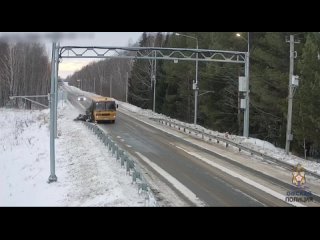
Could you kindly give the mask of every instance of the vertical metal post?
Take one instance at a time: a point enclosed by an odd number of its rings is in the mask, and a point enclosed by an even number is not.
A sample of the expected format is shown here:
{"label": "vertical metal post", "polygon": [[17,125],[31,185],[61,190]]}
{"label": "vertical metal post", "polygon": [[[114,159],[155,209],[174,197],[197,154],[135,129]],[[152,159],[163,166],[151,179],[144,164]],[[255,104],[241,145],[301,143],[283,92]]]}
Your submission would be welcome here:
{"label": "vertical metal post", "polygon": [[153,84],[154,88],[153,91],[154,89],[153,104],[153,112],[155,112],[156,96],[156,72],[157,68],[156,59],[156,50],[155,52],[155,58],[154,62],[155,60],[154,67],[153,80]]}
{"label": "vertical metal post", "polygon": [[96,78],[94,78],[94,93],[96,93]]}
{"label": "vertical metal post", "polygon": [[60,44],[58,43],[56,44],[55,53],[55,68],[54,72],[55,76],[55,108],[54,123],[54,133],[56,139],[57,137],[57,116],[58,100],[58,91],[59,93],[58,86],[58,70],[59,64],[58,53]]}
{"label": "vertical metal post", "polygon": [[248,33],[248,37],[247,41],[248,45],[248,50],[246,56],[245,68],[246,84],[246,97],[245,95],[246,103],[246,108],[244,112],[244,123],[243,136],[245,137],[249,137],[249,121],[250,95],[249,74],[250,76],[249,72],[250,54],[250,46],[249,41],[250,43],[249,35],[249,31]]}
{"label": "vertical metal post", "polygon": [[292,109],[293,93],[293,89],[292,80],[294,69],[294,35],[290,35],[290,61],[289,80],[289,84],[288,105],[288,109],[287,124],[286,139],[286,143],[285,150],[287,155],[289,154],[290,148],[290,142],[292,139],[291,135],[292,119]]}
{"label": "vertical metal post", "polygon": [[[195,83],[196,87],[195,92],[195,106],[194,121],[195,126],[197,124],[197,120],[198,104],[198,89],[199,91],[198,84],[198,51],[196,54],[196,78]],[[197,51],[198,49],[198,39],[196,39],[197,43]]]}
{"label": "vertical metal post", "polygon": [[241,102],[240,91],[238,91],[238,112],[237,116],[238,120],[238,125],[239,129],[238,134],[240,137],[241,133]]}
{"label": "vertical metal post", "polygon": [[[194,93],[195,97],[194,118],[194,122],[195,126],[197,124],[197,120],[198,104],[198,90],[199,92],[198,83],[198,51],[197,51],[196,56],[196,77],[195,81],[193,85],[194,85],[194,89],[192,89],[196,92]],[[198,38],[191,36],[178,33],[175,33],[175,35],[180,36],[182,36],[196,40],[197,49],[198,50],[199,49]]]}
{"label": "vertical metal post", "polygon": [[50,175],[48,180],[48,184],[49,183],[57,181],[57,178],[55,174],[55,144],[54,129],[54,125],[55,105],[55,56],[56,44],[57,43],[53,42],[52,47],[52,53],[51,74],[51,83],[50,104]]}
{"label": "vertical metal post", "polygon": [[51,69],[53,76],[52,74],[53,88],[54,86],[52,93],[54,95],[53,98],[52,106],[53,110],[53,122],[52,122],[54,138],[56,138],[56,105],[56,83],[55,79],[56,63],[56,59],[55,61],[56,55],[56,50],[57,44],[55,41],[55,47],[52,54],[52,62],[53,60],[52,69]]}
{"label": "vertical metal post", "polygon": [[126,102],[128,102],[128,82],[129,78],[129,74],[127,71],[126,85]]}
{"label": "vertical metal post", "polygon": [[112,97],[112,79],[113,81],[112,76],[111,74],[110,81],[110,91],[109,89],[110,93],[110,97]]}
{"label": "vertical metal post", "polygon": [[62,107],[64,106],[64,91],[61,91],[61,95]]}

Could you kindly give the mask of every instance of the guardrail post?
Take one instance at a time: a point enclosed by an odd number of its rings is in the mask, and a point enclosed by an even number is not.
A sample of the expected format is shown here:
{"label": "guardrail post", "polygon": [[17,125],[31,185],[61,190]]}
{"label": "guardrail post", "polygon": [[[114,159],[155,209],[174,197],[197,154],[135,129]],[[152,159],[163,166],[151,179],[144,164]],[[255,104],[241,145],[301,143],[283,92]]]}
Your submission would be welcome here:
{"label": "guardrail post", "polygon": [[108,146],[109,138],[108,136],[105,136],[104,141],[104,145],[107,146]]}
{"label": "guardrail post", "polygon": [[115,143],[112,150],[112,155],[114,156],[118,148],[118,147]]}
{"label": "guardrail post", "polygon": [[108,139],[108,149],[110,147],[112,140],[109,136]]}
{"label": "guardrail post", "polygon": [[145,183],[139,183],[138,186],[138,192],[140,196],[141,192],[142,191],[148,192],[148,185]]}
{"label": "guardrail post", "polygon": [[131,159],[128,158],[126,164],[126,175],[129,171],[129,176],[130,174],[131,160]]}
{"label": "guardrail post", "polygon": [[120,155],[120,151],[121,151],[119,147],[118,146],[116,153],[116,160],[118,160]]}
{"label": "guardrail post", "polygon": [[121,166],[120,164],[121,168],[124,164],[124,157],[126,156],[122,155],[120,159],[121,160],[120,162]]}
{"label": "guardrail post", "polygon": [[125,153],[121,159],[121,167],[124,166],[124,162],[127,161],[128,157]]}
{"label": "guardrail post", "polygon": [[137,178],[141,180],[142,181],[141,175],[140,172],[138,172],[135,168],[134,171],[132,175],[132,183],[136,182],[137,180]]}
{"label": "guardrail post", "polygon": [[125,151],[123,149],[121,152],[120,159],[124,157]]}
{"label": "guardrail post", "polygon": [[111,151],[113,142],[114,141],[110,140],[108,148],[110,152]]}

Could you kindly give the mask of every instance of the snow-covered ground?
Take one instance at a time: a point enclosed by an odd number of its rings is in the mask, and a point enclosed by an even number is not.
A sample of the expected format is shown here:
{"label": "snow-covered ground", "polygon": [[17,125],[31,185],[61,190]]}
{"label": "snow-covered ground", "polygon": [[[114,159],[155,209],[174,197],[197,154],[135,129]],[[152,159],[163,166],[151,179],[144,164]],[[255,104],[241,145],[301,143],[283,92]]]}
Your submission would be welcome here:
{"label": "snow-covered ground", "polygon": [[109,152],[102,142],[80,122],[73,122],[74,117],[78,114],[72,105],[67,102],[59,109],[58,126],[58,132],[59,138],[56,142],[56,174],[59,182],[49,184],[46,182],[50,173],[49,124],[49,110],[28,111],[24,110],[0,109],[0,206],[155,206],[156,204],[153,199],[147,200],[145,194],[139,194],[136,184],[132,184],[132,179]]}

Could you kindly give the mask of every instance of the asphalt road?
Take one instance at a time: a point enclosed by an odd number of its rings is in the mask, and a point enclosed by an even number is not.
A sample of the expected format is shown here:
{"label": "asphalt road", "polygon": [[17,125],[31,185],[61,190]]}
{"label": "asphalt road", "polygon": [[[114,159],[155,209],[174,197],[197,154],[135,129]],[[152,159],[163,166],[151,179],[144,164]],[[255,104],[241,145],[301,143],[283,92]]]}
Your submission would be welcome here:
{"label": "asphalt road", "polygon": [[[176,147],[177,144],[186,144],[184,140],[161,131],[143,123],[119,111],[118,110],[116,124],[98,124],[108,132],[117,143],[121,147],[140,160],[140,163],[165,183],[183,199],[190,207],[197,204],[192,201],[175,186],[148,164],[145,159],[154,163],[174,178],[185,187],[193,193],[208,206],[289,206],[288,204],[264,192],[201,161],[197,158]],[[81,105],[76,99],[76,95],[69,94],[69,99],[80,111]],[[215,159],[214,155],[211,159]]]}

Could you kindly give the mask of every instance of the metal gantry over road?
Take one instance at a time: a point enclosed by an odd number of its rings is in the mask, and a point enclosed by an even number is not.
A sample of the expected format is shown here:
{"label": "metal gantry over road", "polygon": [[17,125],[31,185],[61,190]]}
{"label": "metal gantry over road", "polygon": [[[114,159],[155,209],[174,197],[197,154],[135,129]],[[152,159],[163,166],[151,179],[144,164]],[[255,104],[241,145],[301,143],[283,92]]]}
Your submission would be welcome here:
{"label": "metal gantry over road", "polygon": [[[91,47],[69,46],[61,46],[59,52],[59,58],[109,58],[142,59],[150,60],[154,59],[159,60],[168,60],[197,61],[197,52],[198,54],[198,61],[213,62],[241,63],[245,64],[246,59],[245,59],[247,52],[228,51],[216,50],[200,49],[178,48],[170,48],[148,47]],[[129,54],[125,55],[126,51]]]}
{"label": "metal gantry over road", "polygon": [[[77,46],[60,46],[59,43],[54,42],[52,45],[52,67],[51,82],[50,105],[50,175],[48,183],[57,181],[57,177],[55,173],[55,138],[57,138],[57,115],[58,73],[60,59],[65,58],[109,58],[136,59],[155,60],[188,61],[213,62],[219,62],[245,64],[245,69],[247,69],[248,63],[248,53],[246,52],[200,49],[178,48],[141,47],[123,47]],[[248,130],[244,132],[244,136],[248,137],[249,133],[249,119],[245,117],[244,128]],[[247,100],[247,106],[244,111],[244,115],[249,109],[249,103]],[[247,84],[247,94],[249,94],[249,84]],[[246,70],[244,74],[248,74]]]}

